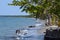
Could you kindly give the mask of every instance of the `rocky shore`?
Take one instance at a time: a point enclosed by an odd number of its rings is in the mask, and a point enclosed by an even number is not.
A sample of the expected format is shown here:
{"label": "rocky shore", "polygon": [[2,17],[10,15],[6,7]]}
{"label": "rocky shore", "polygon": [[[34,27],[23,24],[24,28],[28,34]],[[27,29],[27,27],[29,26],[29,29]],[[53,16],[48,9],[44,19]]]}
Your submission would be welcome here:
{"label": "rocky shore", "polygon": [[46,29],[46,32],[44,36],[44,40],[60,40],[60,27],[56,27],[54,28]]}

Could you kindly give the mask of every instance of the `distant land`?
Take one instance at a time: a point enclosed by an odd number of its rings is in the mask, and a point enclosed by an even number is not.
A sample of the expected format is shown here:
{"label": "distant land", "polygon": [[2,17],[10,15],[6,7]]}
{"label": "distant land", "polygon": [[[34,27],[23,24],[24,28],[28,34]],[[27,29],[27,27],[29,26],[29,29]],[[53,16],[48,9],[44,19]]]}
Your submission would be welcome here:
{"label": "distant land", "polygon": [[30,15],[0,15],[0,17],[33,17]]}

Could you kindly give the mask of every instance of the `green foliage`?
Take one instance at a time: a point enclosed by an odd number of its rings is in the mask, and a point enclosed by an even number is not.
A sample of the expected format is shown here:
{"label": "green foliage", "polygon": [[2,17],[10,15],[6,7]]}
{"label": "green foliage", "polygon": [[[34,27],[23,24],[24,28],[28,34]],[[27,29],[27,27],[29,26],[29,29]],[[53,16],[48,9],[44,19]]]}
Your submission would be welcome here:
{"label": "green foliage", "polygon": [[43,15],[44,14],[45,16],[48,12],[49,15],[49,13],[52,14],[52,13],[56,15],[60,18],[60,0],[14,0],[11,2],[13,3],[8,5],[20,6],[20,9],[22,9],[22,13],[24,11],[32,15],[37,18],[40,18],[42,14]]}

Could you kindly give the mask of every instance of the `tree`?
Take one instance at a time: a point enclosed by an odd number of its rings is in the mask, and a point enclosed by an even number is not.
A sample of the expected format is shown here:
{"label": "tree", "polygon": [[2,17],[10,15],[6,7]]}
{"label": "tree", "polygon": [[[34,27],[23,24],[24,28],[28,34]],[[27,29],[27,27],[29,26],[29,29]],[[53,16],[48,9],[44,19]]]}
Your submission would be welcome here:
{"label": "tree", "polygon": [[14,0],[11,2],[13,3],[9,5],[20,6],[20,9],[22,9],[22,13],[24,11],[32,15],[36,18],[40,18],[40,15],[44,14],[43,13],[44,8],[41,4],[40,6],[41,3],[42,5],[41,0]]}
{"label": "tree", "polygon": [[[37,19],[37,18],[41,18],[42,19],[42,18],[46,18],[46,15],[48,18],[49,16],[47,16],[47,15],[50,15],[51,16],[51,15],[54,15],[55,16],[56,15],[57,17],[60,18],[60,0],[14,0],[12,1],[12,4],[9,4],[9,5],[20,6],[20,9],[22,9],[22,13],[24,11],[34,16]],[[52,17],[53,18],[53,16]],[[49,19],[49,20],[51,20]],[[44,15],[44,16],[43,15]],[[51,17],[50,17],[51,18]]]}

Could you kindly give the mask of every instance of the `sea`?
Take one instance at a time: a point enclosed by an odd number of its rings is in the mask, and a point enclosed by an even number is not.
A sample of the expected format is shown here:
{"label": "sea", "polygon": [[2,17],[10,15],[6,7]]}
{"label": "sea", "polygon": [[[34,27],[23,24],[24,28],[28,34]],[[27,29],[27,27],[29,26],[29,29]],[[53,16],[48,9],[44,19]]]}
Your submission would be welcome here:
{"label": "sea", "polygon": [[[36,19],[35,18],[31,18],[19,17],[0,17],[0,40],[19,40],[15,38],[17,37],[13,37],[15,36],[15,32],[17,29],[21,29],[21,28],[25,27],[36,24]],[[44,36],[43,35],[39,35],[35,37],[26,37],[22,39],[18,39],[21,40],[44,40]]]}

